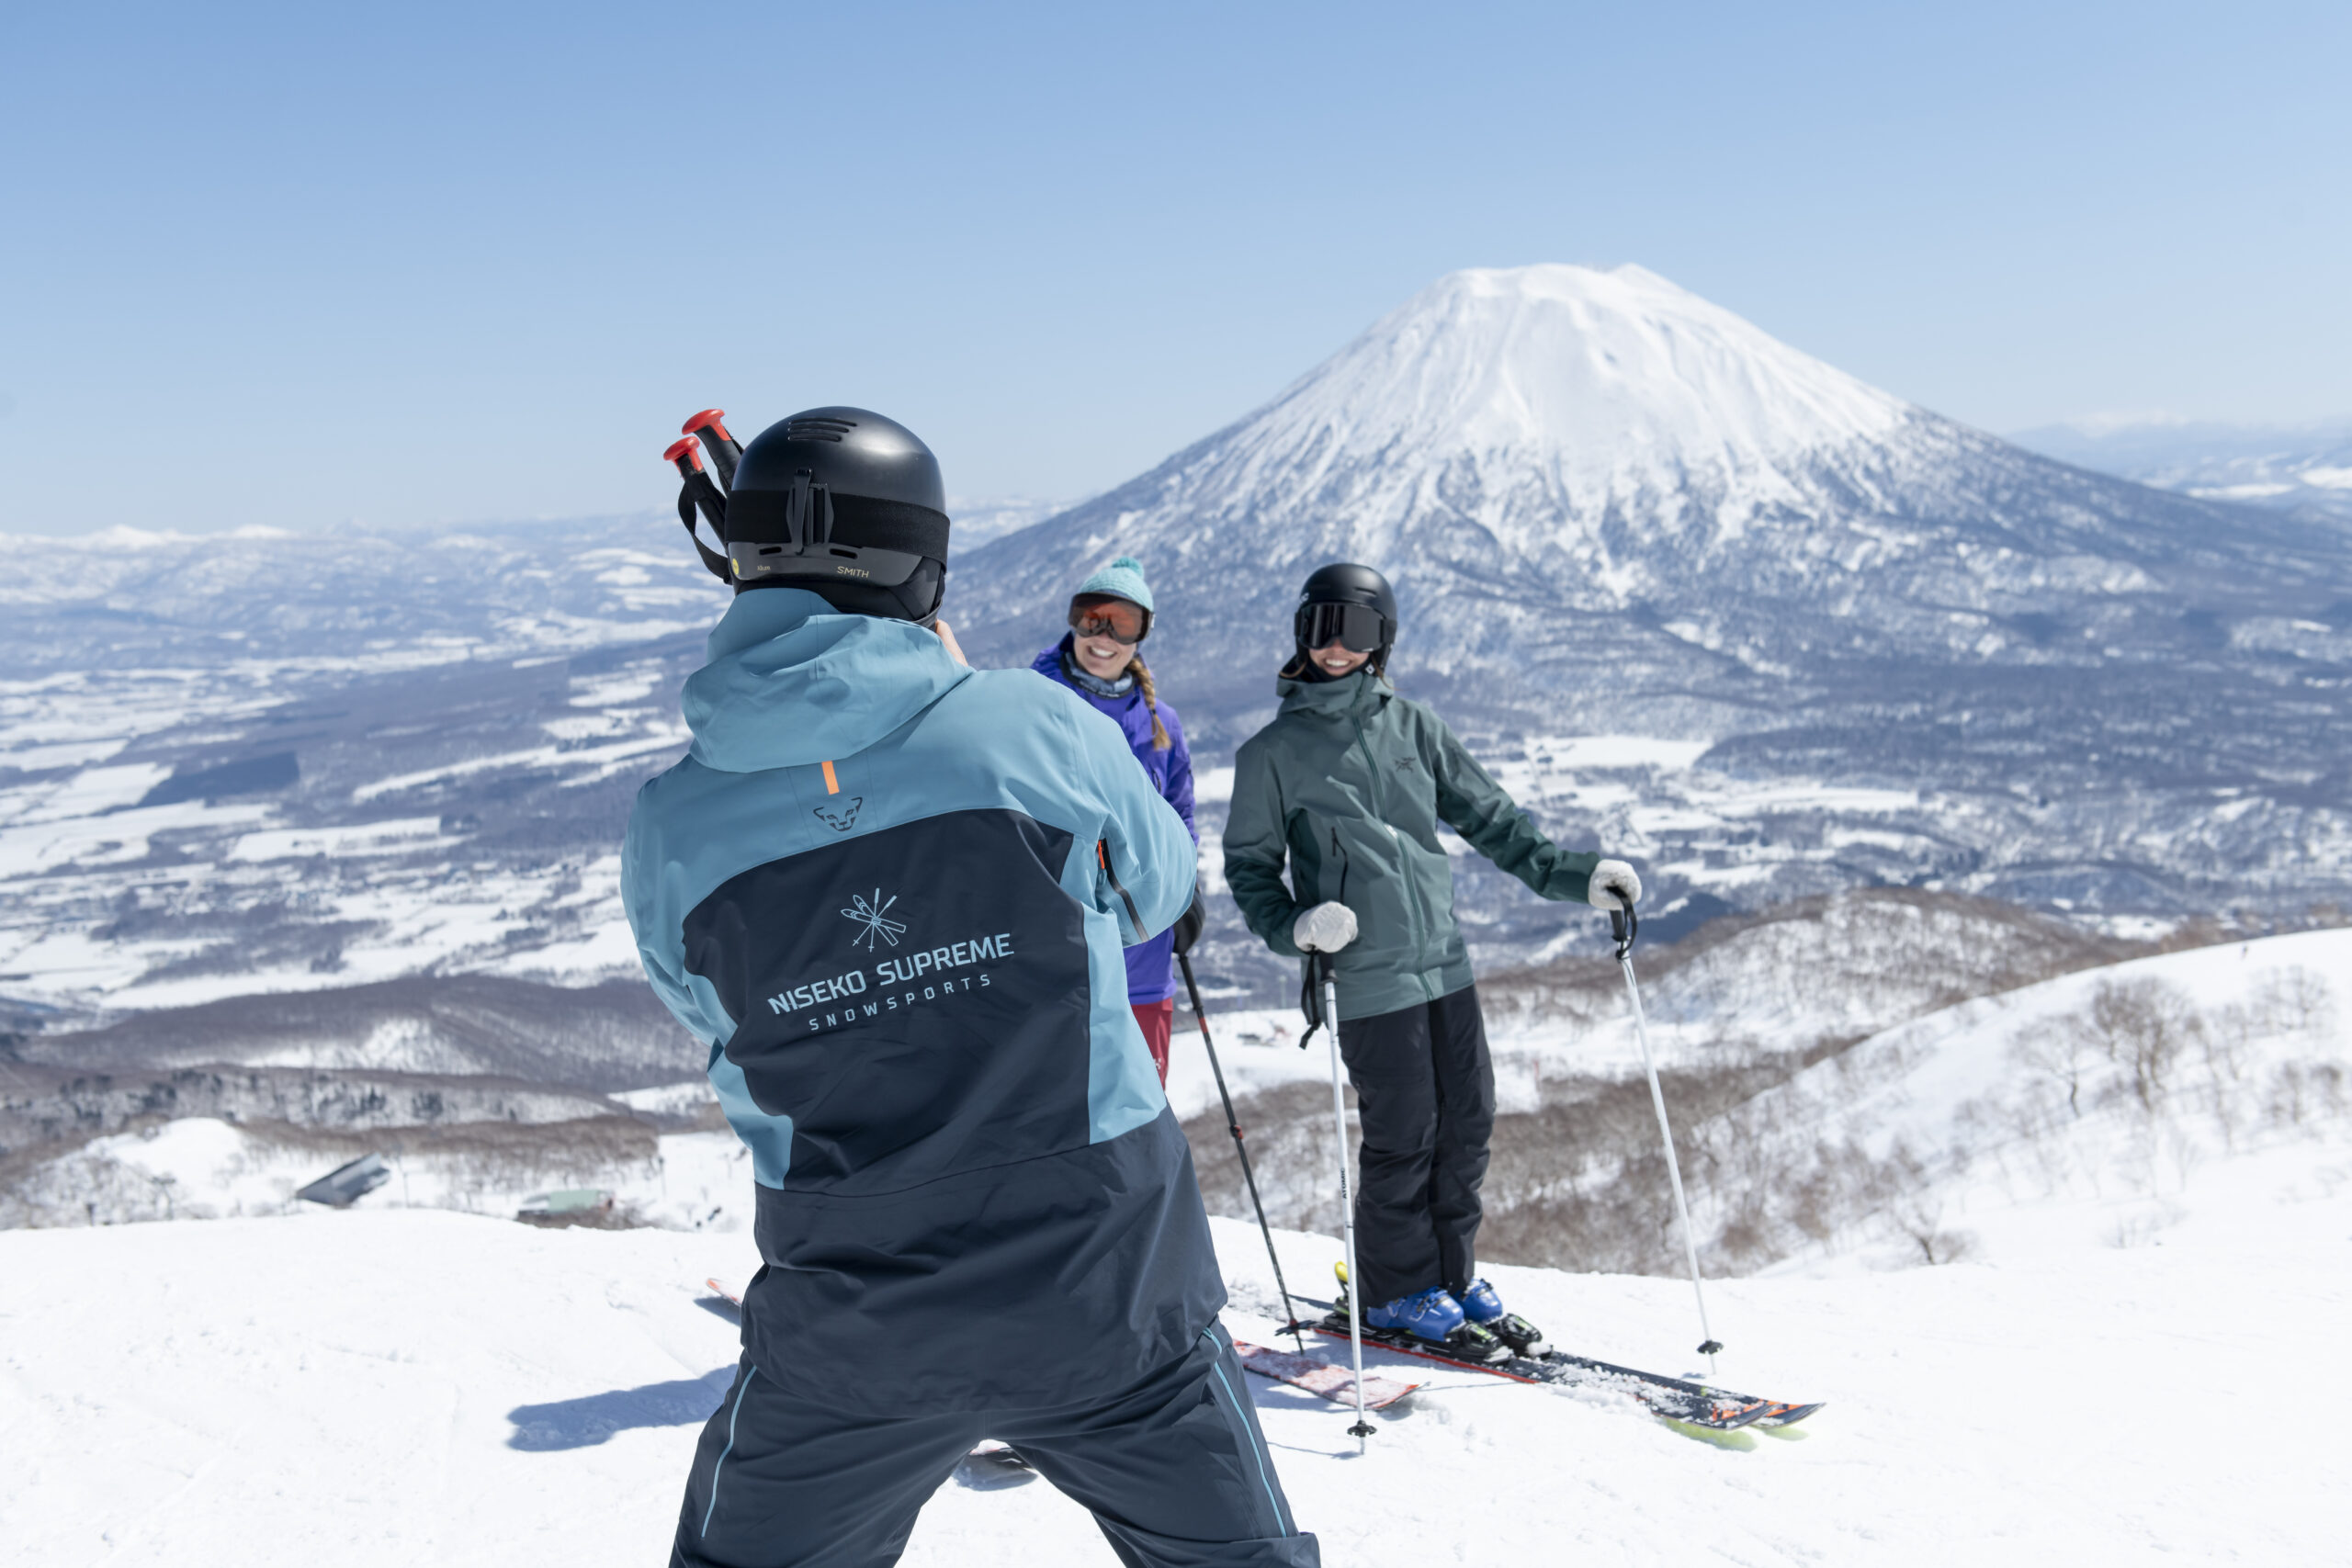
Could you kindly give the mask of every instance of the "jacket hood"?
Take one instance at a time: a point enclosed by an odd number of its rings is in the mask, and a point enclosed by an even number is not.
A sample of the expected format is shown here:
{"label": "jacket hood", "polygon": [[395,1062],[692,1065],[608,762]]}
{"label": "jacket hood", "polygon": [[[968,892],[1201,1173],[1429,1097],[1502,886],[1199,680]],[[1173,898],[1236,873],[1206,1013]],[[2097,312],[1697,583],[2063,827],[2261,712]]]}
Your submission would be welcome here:
{"label": "jacket hood", "polygon": [[1361,668],[1335,681],[1310,681],[1290,678],[1277,678],[1280,715],[1306,714],[1336,718],[1346,716],[1365,717],[1377,711],[1396,694],[1387,682]]}
{"label": "jacket hood", "polygon": [[899,728],[972,672],[951,659],[938,636],[910,622],[838,613],[820,596],[799,589],[772,588],[741,593],[708,637],[708,662],[684,682],[681,709],[695,738],[689,754],[706,766],[732,773],[800,765],[856,754]]}

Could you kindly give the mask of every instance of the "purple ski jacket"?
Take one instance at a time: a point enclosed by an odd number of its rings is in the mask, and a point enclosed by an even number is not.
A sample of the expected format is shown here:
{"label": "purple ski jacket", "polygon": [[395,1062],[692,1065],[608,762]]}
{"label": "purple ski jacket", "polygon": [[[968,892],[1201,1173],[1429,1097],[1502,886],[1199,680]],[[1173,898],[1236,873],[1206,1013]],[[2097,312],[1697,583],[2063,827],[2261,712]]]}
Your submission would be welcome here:
{"label": "purple ski jacket", "polygon": [[[1057,644],[1043,651],[1033,662],[1034,671],[1070,689],[1120,725],[1133,752],[1158,791],[1182,818],[1197,845],[1198,830],[1194,819],[1194,788],[1188,746],[1177,712],[1164,697],[1158,699],[1157,711],[1172,742],[1167,750],[1154,749],[1150,714],[1138,689],[1133,688],[1121,696],[1106,698],[1089,692],[1069,679],[1064,663],[1073,638],[1067,633]],[[1156,1003],[1171,996],[1175,987],[1171,931],[1166,931],[1125,951],[1129,998],[1132,1004]]]}

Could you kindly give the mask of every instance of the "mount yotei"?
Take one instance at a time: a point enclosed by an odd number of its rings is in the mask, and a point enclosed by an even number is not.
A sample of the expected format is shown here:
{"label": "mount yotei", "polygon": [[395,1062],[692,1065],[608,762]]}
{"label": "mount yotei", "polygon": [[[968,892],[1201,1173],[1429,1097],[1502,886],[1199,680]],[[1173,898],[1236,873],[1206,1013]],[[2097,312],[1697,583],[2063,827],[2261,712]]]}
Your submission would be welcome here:
{"label": "mount yotei", "polygon": [[1396,581],[1405,621],[1394,670],[1404,692],[1431,697],[1554,829],[1657,864],[1659,891],[1697,909],[1752,906],[1853,882],[1922,882],[2086,911],[2178,915],[2226,903],[2296,911],[2346,891],[2352,785],[2352,569],[2341,534],[2316,522],[2164,492],[2052,462],[1862,384],[1643,269],[1544,265],[1447,276],[1256,412],[1103,496],[981,550],[961,566],[956,607],[968,645],[997,663],[1034,647],[1076,579],[1114,549],[1147,560],[1161,606],[1148,657],[1204,748],[1228,748],[1268,715],[1296,584],[1323,560],[1365,560]]}

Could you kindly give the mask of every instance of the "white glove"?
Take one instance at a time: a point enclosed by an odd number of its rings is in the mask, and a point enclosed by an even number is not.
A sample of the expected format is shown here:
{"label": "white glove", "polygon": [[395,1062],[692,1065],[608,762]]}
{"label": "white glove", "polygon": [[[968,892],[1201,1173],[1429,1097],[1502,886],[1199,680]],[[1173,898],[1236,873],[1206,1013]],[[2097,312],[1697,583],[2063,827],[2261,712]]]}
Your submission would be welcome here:
{"label": "white glove", "polygon": [[1588,898],[1592,907],[1604,910],[1612,910],[1622,907],[1618,894],[1621,889],[1626,901],[1637,905],[1642,896],[1642,884],[1632,864],[1621,860],[1602,859],[1590,873]]}
{"label": "white glove", "polygon": [[1352,910],[1342,903],[1328,901],[1308,908],[1296,917],[1292,930],[1295,945],[1306,952],[1336,953],[1352,942],[1358,934],[1357,919]]}

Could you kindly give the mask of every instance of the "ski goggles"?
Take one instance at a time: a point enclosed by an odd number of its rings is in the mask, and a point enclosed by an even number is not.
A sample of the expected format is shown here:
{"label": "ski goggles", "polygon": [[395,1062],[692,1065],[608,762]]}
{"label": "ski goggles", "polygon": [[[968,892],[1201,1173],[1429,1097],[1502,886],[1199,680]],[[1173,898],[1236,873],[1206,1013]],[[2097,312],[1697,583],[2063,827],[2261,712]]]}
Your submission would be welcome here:
{"label": "ski goggles", "polygon": [[1150,614],[1130,600],[1110,595],[1089,594],[1073,598],[1069,614],[1069,626],[1080,637],[1106,637],[1125,646],[1138,646],[1149,632]]}
{"label": "ski goggles", "polygon": [[1371,606],[1350,603],[1316,602],[1300,605],[1295,616],[1295,634],[1300,647],[1313,651],[1336,642],[1351,652],[1369,654],[1388,644],[1393,631],[1387,619]]}

